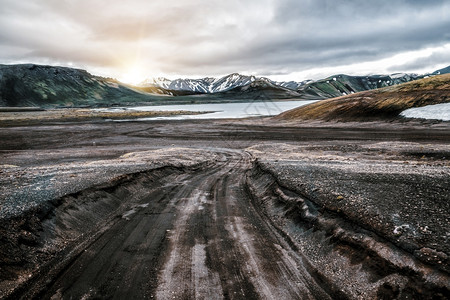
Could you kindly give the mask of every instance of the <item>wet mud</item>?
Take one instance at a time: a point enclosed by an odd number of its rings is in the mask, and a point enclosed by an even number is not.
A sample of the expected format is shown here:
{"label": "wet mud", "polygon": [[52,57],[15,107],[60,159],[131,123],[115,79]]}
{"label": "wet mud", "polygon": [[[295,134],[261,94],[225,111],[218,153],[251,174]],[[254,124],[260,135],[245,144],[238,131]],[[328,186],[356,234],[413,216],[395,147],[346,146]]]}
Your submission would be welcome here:
{"label": "wet mud", "polygon": [[[447,124],[395,123],[337,124],[275,125],[269,121],[170,121],[109,123],[48,124],[44,126],[0,128],[0,136],[4,141],[0,155],[2,192],[0,216],[0,298],[11,299],[154,299],[447,299],[449,295],[449,242],[448,237],[449,169],[448,152],[450,128]],[[403,201],[406,205],[393,205]]]}

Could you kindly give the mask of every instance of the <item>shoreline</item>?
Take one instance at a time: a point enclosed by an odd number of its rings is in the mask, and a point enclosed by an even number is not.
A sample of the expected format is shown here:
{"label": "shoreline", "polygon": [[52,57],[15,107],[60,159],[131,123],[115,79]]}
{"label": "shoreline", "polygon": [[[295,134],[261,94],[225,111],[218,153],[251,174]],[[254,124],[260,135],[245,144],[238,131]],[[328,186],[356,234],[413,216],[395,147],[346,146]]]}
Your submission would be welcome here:
{"label": "shoreline", "polygon": [[137,111],[129,110],[107,111],[103,111],[96,109],[74,108],[64,108],[60,109],[49,109],[45,110],[41,109],[35,110],[22,110],[5,112],[0,110],[0,127],[23,126],[29,126],[52,122],[86,122],[111,119],[109,120],[137,119],[151,117],[163,117],[183,115],[195,115],[209,113],[208,111],[202,112],[186,111],[182,110],[174,111]]}

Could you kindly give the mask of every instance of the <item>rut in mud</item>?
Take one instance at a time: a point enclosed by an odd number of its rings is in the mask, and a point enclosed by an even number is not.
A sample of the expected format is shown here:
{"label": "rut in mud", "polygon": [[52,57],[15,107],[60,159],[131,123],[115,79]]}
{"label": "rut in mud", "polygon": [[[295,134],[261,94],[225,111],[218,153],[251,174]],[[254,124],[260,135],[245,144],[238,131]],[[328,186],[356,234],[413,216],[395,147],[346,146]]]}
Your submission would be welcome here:
{"label": "rut in mud", "polygon": [[297,252],[302,254],[305,268],[329,289],[330,293],[335,298],[368,299],[446,299],[449,294],[448,270],[443,266],[437,266],[417,256],[403,245],[352,219],[341,212],[319,204],[313,200],[314,193],[293,190],[285,185],[269,170],[262,164],[255,162],[247,181],[247,188],[254,204],[265,218],[290,244]]}
{"label": "rut in mud", "polygon": [[[325,288],[313,278],[303,266],[302,260],[279,235],[275,234],[268,224],[249,202],[246,187],[246,172],[251,166],[251,157],[243,152],[230,151],[224,154],[223,159],[211,167],[181,171],[176,169],[130,175],[110,186],[94,188],[59,200],[38,222],[40,234],[34,244],[29,246],[30,257],[50,248],[49,242],[60,245],[72,240],[77,244],[62,246],[65,257],[60,263],[51,262],[37,271],[35,276],[10,295],[11,298],[37,296],[44,299],[59,296],[66,298],[101,297],[124,298],[148,298],[157,297],[161,299],[216,298],[240,299],[279,298],[330,298]],[[95,220],[103,215],[104,220]]]}
{"label": "rut in mud", "polygon": [[[235,150],[223,150],[218,161],[196,167],[184,168],[167,167],[123,176],[106,185],[98,186],[59,199],[30,213],[34,218],[23,217],[1,224],[3,232],[18,232],[3,244],[2,252],[12,251],[5,244],[17,249],[17,261],[2,261],[4,279],[34,268],[33,275],[7,296],[12,299],[36,297],[42,299],[128,298],[133,299],[155,298],[162,299],[327,299],[407,297],[420,294],[424,297],[444,298],[448,290],[447,275],[422,263],[375,234],[319,207],[304,195],[300,195],[281,186],[272,175],[258,166],[247,152]],[[321,251],[315,260],[310,251],[302,251],[302,243],[308,243]],[[354,274],[345,281],[346,273],[339,276],[328,271],[329,266]]]}

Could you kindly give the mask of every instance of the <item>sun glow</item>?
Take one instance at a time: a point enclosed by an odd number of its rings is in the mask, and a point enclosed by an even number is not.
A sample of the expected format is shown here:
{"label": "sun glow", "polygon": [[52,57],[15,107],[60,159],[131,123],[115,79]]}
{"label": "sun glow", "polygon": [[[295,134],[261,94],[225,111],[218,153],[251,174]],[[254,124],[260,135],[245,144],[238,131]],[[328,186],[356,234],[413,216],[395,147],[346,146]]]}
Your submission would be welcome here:
{"label": "sun glow", "polygon": [[142,69],[138,67],[132,67],[123,73],[123,75],[119,77],[119,81],[129,84],[135,85],[141,82],[146,78]]}

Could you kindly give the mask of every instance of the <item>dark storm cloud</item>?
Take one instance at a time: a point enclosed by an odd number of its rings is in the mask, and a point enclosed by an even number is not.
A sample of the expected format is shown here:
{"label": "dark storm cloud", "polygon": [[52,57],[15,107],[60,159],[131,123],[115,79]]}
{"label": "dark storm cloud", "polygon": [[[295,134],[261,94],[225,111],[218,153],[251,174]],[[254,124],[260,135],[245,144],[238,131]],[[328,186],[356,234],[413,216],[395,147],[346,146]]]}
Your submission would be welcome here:
{"label": "dark storm cloud", "polygon": [[360,61],[375,60],[391,56],[401,52],[421,49],[432,46],[442,45],[450,42],[449,30],[450,26],[450,14],[449,5],[441,1],[303,1],[301,5],[296,1],[284,1],[277,8],[273,26],[281,26],[285,33],[278,39],[263,39],[261,44],[249,51],[248,58],[255,51],[259,51],[259,55],[269,57],[279,49],[285,50],[289,49],[294,59],[290,62],[298,68],[307,68],[321,66],[331,66],[354,63]]}
{"label": "dark storm cloud", "polygon": [[76,65],[91,68],[107,68],[117,73],[123,71],[127,64],[134,64],[146,69],[162,73],[215,75],[233,72],[257,72],[261,74],[287,74],[314,68],[338,67],[388,58],[401,53],[429,48],[438,49],[426,56],[403,62],[396,62],[389,66],[380,66],[380,70],[396,70],[401,66],[413,70],[450,62],[443,51],[445,45],[450,43],[450,4],[446,1],[433,0],[429,1],[386,0],[370,1],[348,0],[255,0],[239,1],[199,0],[109,1],[39,0],[22,1],[0,0],[0,63],[22,61],[59,63],[72,62]]}

